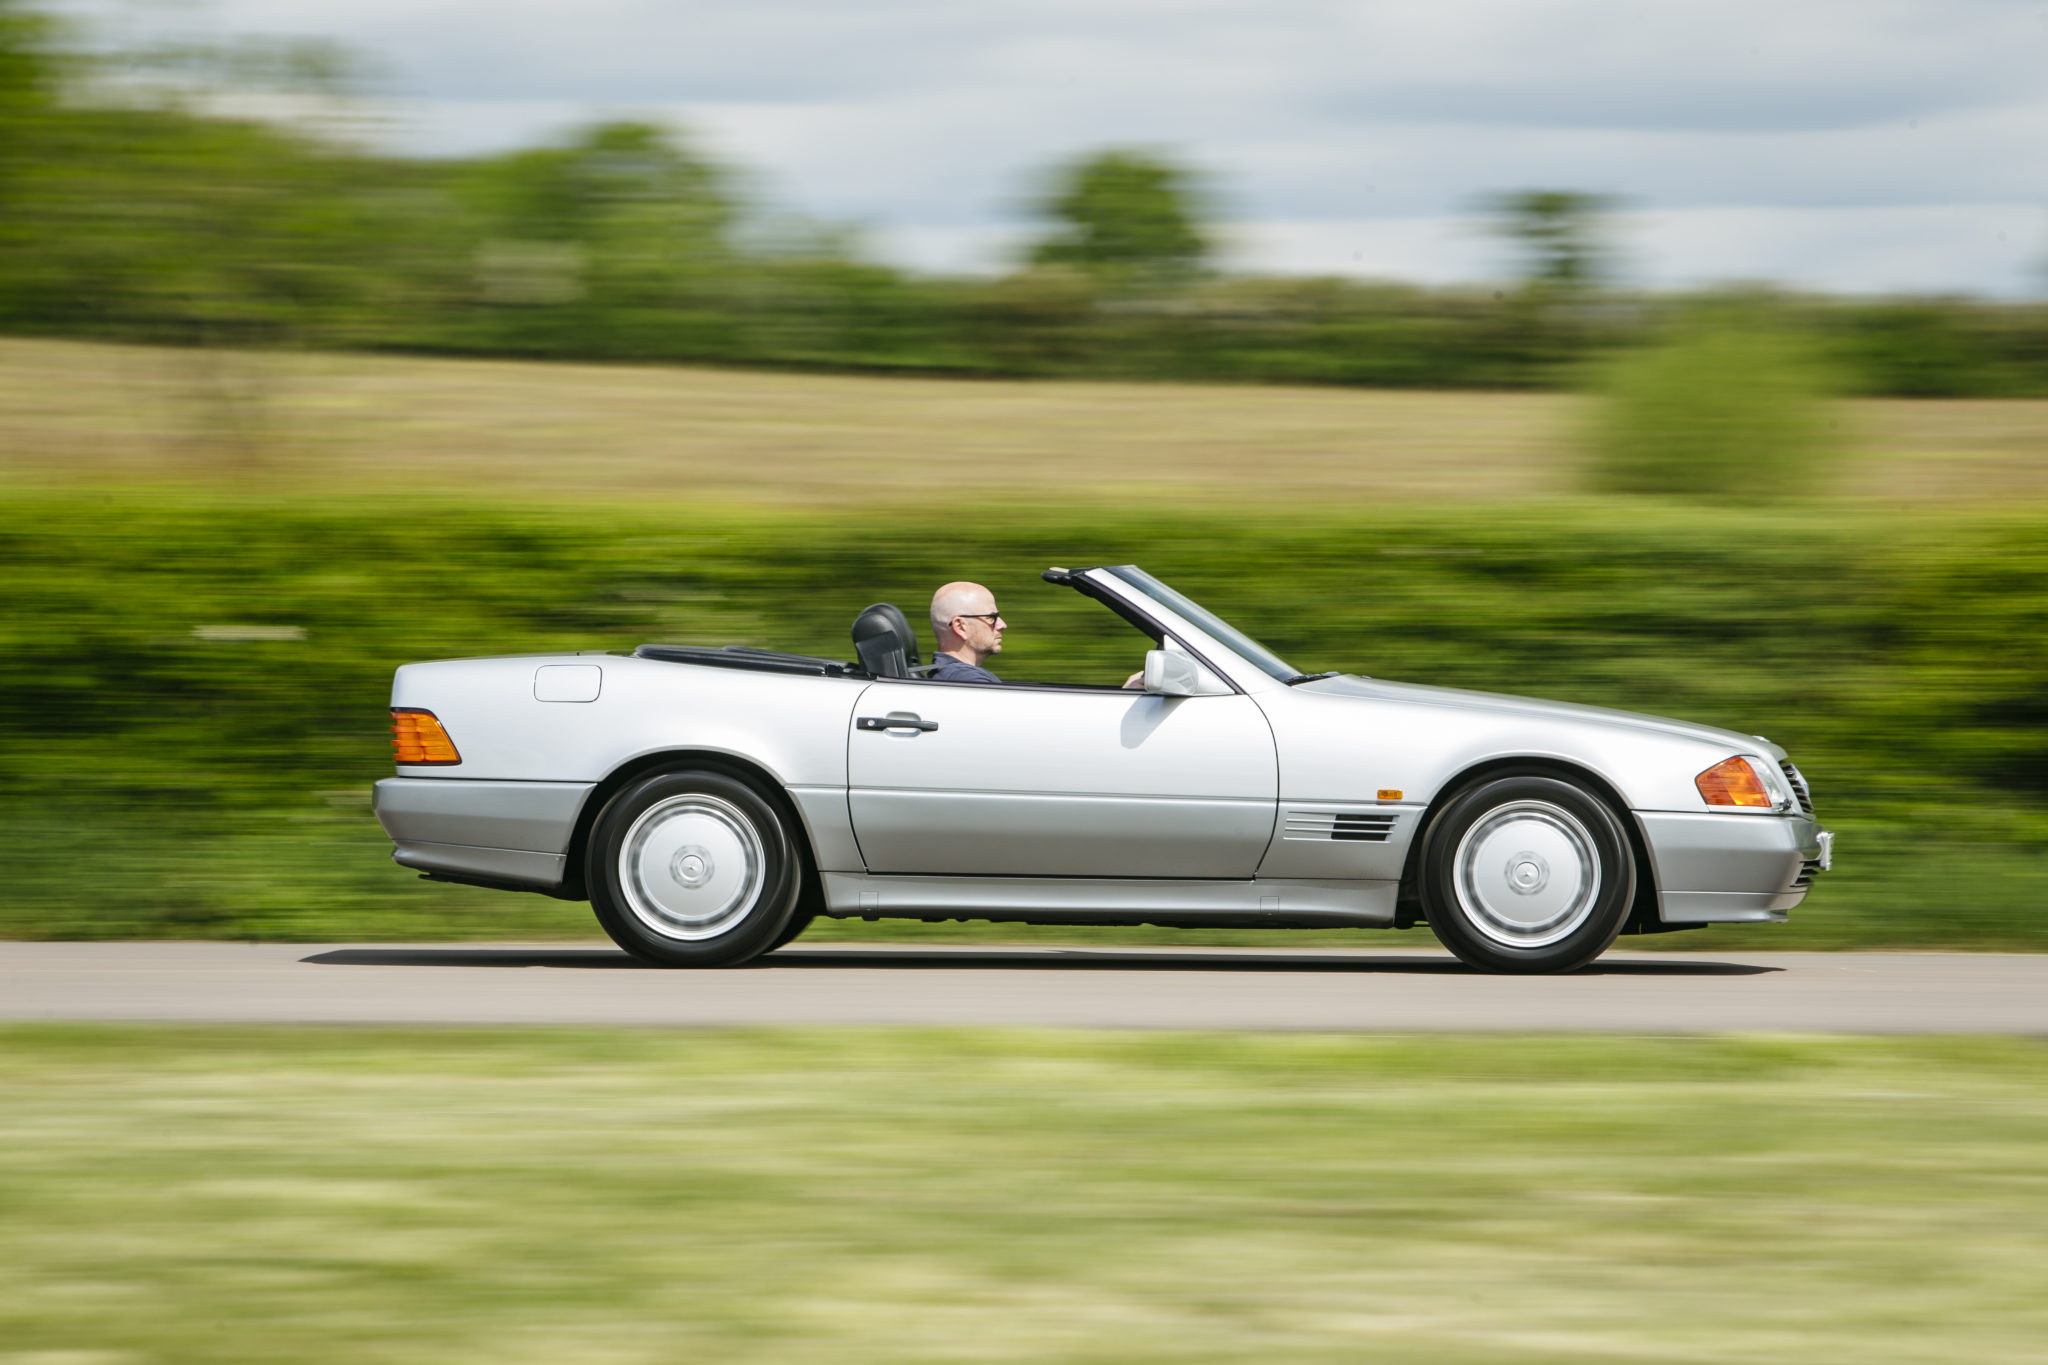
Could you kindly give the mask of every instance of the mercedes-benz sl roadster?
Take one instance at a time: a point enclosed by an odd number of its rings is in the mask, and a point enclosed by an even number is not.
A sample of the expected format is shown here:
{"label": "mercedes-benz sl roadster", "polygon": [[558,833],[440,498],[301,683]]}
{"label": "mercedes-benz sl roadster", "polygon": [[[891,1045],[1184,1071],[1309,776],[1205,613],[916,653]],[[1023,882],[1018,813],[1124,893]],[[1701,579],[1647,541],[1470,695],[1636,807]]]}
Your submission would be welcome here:
{"label": "mercedes-benz sl roadster", "polygon": [[1805,780],[1780,748],[1761,737],[1622,711],[1349,676],[1303,674],[1221,619],[1134,566],[1046,570],[1044,580],[1095,600],[1147,638],[1141,687],[941,681],[927,677],[903,612],[879,603],[855,620],[852,661],[741,647],[641,646],[631,654],[589,653],[422,662],[398,668],[391,702],[398,776],[376,783],[375,809],[401,864],[435,879],[589,900],[607,934],[638,957],[671,967],[736,965],[789,941],[817,916],[1222,927],[1428,927],[1466,964],[1498,972],[1564,972],[1593,960],[1622,933],[1784,919],[1831,860],[1831,837],[1816,821]]}

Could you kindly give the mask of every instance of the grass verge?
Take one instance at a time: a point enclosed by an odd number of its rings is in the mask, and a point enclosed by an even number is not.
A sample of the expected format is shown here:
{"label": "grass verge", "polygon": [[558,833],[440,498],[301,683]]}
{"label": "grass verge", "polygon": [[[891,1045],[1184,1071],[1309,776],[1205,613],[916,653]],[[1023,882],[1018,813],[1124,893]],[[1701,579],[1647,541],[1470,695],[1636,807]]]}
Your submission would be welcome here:
{"label": "grass verge", "polygon": [[1433,1039],[807,1030],[761,1032],[180,1030],[11,1026],[0,1044],[0,1359],[113,1362],[348,1361],[1338,1361],[2036,1360],[2048,1318],[2037,1280],[2048,1244],[2048,1055],[2037,1042],[1953,1039]]}

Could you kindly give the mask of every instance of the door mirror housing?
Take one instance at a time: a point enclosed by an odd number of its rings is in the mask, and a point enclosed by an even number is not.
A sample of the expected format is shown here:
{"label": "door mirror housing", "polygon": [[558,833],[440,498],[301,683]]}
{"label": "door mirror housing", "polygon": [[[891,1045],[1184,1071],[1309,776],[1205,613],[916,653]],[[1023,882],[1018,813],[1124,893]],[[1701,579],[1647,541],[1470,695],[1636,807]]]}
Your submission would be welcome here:
{"label": "door mirror housing", "polygon": [[1156,649],[1146,652],[1142,689],[1149,694],[1179,697],[1202,695],[1212,690],[1201,666],[1190,656],[1177,650]]}

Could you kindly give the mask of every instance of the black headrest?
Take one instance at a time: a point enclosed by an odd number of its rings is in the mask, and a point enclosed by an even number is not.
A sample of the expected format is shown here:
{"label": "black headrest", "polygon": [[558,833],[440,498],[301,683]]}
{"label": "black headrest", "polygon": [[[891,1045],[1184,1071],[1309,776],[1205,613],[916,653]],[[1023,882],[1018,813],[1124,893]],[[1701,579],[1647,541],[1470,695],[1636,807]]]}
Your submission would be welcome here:
{"label": "black headrest", "polygon": [[879,603],[868,607],[857,617],[852,629],[852,639],[861,664],[870,675],[876,677],[907,678],[919,659],[915,635],[905,614],[893,604]]}

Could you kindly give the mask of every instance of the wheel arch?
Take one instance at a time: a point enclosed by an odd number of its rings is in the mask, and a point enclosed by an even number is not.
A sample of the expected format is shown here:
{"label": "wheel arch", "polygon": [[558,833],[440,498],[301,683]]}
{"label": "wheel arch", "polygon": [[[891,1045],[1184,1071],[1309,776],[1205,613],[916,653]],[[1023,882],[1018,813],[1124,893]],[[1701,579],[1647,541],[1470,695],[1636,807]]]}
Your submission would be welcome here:
{"label": "wheel arch", "polygon": [[782,781],[762,764],[721,750],[673,749],[640,754],[620,764],[597,783],[584,802],[573,829],[565,862],[565,885],[574,887],[580,898],[587,898],[586,855],[596,822],[616,795],[634,782],[656,772],[689,768],[715,771],[751,784],[774,806],[791,832],[804,879],[815,882],[816,857],[811,834],[795,801],[791,799]]}
{"label": "wheel arch", "polygon": [[1421,922],[1419,875],[1422,852],[1429,832],[1439,813],[1459,796],[1481,782],[1507,776],[1528,775],[1551,777],[1580,784],[1608,806],[1627,837],[1636,867],[1636,882],[1633,900],[1621,934],[1658,932],[1665,928],[1661,921],[1655,866],[1640,822],[1614,785],[1595,770],[1562,758],[1533,756],[1507,756],[1476,762],[1447,780],[1427,806],[1406,852],[1397,900],[1407,909],[1406,924]]}

